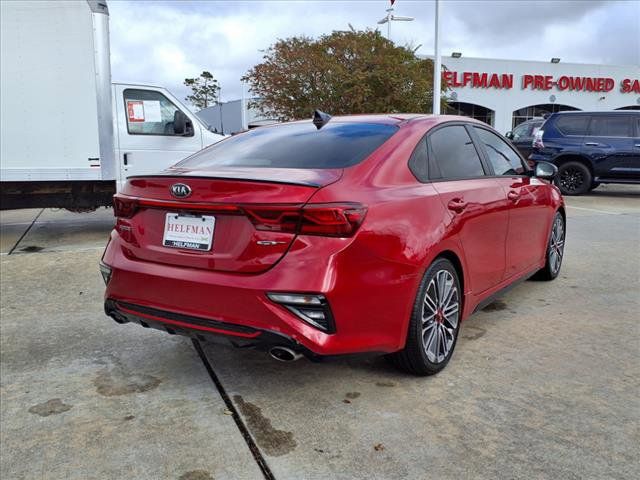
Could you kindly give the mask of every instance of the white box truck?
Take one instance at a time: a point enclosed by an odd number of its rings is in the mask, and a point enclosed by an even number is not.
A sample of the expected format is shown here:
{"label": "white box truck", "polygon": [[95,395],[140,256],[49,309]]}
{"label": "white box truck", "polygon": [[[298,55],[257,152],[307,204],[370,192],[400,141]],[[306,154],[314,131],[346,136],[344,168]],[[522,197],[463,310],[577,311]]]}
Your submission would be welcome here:
{"label": "white box truck", "polygon": [[0,208],[64,207],[75,211],[110,205],[112,196],[128,176],[158,172],[187,156],[225,137],[212,132],[168,91],[158,86],[111,83],[108,10],[106,1],[30,1],[0,2],[1,35],[0,98],[1,109]]}

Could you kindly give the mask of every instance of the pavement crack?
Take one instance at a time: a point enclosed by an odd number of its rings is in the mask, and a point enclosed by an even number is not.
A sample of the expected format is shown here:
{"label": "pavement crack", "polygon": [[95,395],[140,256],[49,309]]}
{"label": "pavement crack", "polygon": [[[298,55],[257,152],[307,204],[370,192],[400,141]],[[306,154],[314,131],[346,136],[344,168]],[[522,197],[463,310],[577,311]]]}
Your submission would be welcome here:
{"label": "pavement crack", "polygon": [[205,367],[223,400],[228,410],[233,413],[232,417],[263,475],[266,480],[276,480],[266,461],[260,451],[247,427],[242,420],[237,409],[229,396],[206,356],[198,340],[194,339],[192,341],[195,349],[202,361]]}

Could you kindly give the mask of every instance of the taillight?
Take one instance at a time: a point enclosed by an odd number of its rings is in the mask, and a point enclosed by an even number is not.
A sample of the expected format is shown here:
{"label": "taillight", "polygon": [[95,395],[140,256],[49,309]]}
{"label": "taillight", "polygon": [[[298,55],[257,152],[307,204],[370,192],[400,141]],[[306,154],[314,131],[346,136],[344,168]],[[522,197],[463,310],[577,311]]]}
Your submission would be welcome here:
{"label": "taillight", "polygon": [[367,209],[363,205],[354,203],[340,203],[338,204],[310,204],[303,207],[281,206],[246,206],[242,207],[257,230],[276,231],[296,234],[338,237],[351,237],[359,227],[364,219]]}
{"label": "taillight", "polygon": [[136,212],[138,208],[138,198],[130,198],[122,196],[116,194],[113,198],[114,216],[121,218],[131,218]]}
{"label": "taillight", "polygon": [[533,148],[539,149],[543,149],[544,148],[543,137],[544,131],[540,128],[535,134],[532,144]]}

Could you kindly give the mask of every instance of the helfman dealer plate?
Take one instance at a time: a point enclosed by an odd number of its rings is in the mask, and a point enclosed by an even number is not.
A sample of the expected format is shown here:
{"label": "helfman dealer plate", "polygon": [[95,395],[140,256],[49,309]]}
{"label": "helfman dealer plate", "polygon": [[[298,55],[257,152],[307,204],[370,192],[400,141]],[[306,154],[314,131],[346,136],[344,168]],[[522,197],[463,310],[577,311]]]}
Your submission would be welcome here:
{"label": "helfman dealer plate", "polygon": [[212,242],[215,224],[215,217],[211,216],[188,216],[175,213],[167,213],[165,223],[163,241],[163,246],[168,247],[208,251],[211,249]]}

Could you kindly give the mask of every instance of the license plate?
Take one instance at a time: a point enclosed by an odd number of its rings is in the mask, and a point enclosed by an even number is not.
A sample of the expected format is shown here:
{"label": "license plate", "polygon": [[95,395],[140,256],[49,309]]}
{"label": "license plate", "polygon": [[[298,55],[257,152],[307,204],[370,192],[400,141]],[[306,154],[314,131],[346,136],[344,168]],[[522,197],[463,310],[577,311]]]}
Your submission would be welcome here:
{"label": "license plate", "polygon": [[163,241],[163,246],[167,247],[208,251],[211,249],[215,224],[215,217],[211,216],[191,216],[174,213],[166,213]]}

